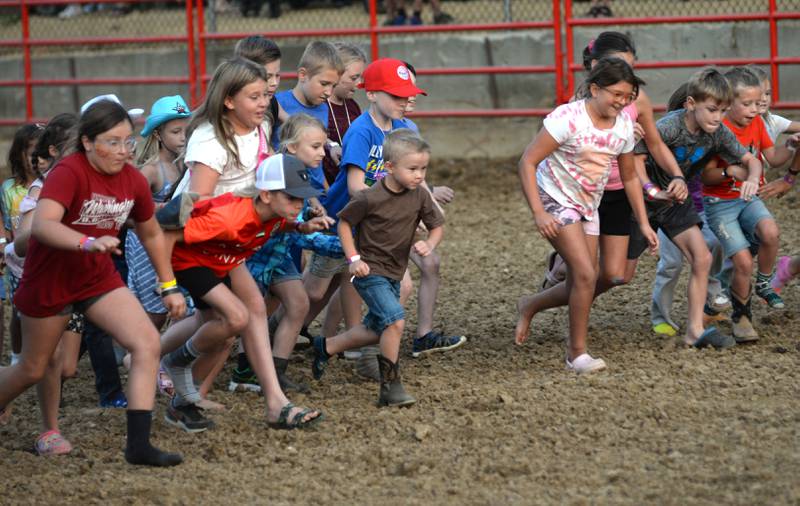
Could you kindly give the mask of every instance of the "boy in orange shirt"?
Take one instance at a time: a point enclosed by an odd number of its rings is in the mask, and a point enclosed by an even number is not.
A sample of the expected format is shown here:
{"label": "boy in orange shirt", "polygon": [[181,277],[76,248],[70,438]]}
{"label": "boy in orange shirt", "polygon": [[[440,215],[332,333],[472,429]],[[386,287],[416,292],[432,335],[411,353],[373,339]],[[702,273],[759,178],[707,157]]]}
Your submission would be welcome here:
{"label": "boy in orange shirt", "polygon": [[[771,286],[779,243],[778,225],[761,199],[756,195],[758,188],[765,184],[763,171],[751,172],[740,166],[726,164],[722,159],[706,167],[703,173],[704,203],[709,226],[717,236],[723,248],[725,257],[731,259],[734,269],[730,292],[733,309],[732,317],[734,338],[739,342],[755,341],[760,338],[752,325],[751,300],[751,278],[754,266],[753,255],[758,255],[755,293],[773,308],[782,309],[785,303]],[[761,98],[761,84],[758,76],[746,67],[737,67],[724,74],[734,93],[734,100],[723,121],[744,147],[757,157],[763,157],[773,167],[786,162],[791,156],[786,147],[775,147],[759,114],[759,102]],[[793,164],[799,164],[796,157]]]}
{"label": "boy in orange shirt", "polygon": [[[182,230],[168,232],[176,242],[172,255],[172,262],[177,282],[192,295],[203,322],[202,326],[181,346],[163,357],[162,366],[174,382],[175,394],[165,417],[166,421],[189,432],[200,432],[214,426],[213,422],[203,416],[202,410],[195,405],[201,398],[192,375],[192,365],[201,354],[211,354],[220,350],[230,336],[241,335],[249,359],[262,387],[267,403],[267,419],[271,427],[285,429],[306,428],[322,419],[320,411],[293,407],[280,388],[270,350],[266,321],[251,318],[245,305],[231,290],[231,273],[237,269],[247,270],[245,263],[269,238],[272,233],[296,231],[309,233],[327,229],[333,222],[332,218],[321,217],[302,223],[295,222],[305,199],[317,196],[319,192],[311,187],[308,173],[303,163],[290,155],[273,155],[259,165],[256,172],[256,187],[260,192],[253,198],[235,196],[229,193],[197,203]],[[178,287],[167,287],[162,294]],[[255,283],[248,272],[250,282]]]}

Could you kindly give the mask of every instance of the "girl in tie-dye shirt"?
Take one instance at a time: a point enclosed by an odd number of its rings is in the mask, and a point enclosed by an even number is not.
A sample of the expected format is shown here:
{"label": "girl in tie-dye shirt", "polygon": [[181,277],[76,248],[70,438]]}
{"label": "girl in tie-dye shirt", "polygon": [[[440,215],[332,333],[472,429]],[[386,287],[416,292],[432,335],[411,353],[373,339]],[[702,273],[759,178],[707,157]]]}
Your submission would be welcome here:
{"label": "girl in tie-dye shirt", "polygon": [[641,81],[626,62],[617,58],[601,58],[589,74],[586,83],[590,92],[589,98],[560,106],[544,119],[544,127],[527,148],[519,164],[519,173],[526,199],[533,213],[537,228],[564,259],[568,266],[567,283],[535,295],[522,297],[518,303],[519,317],[515,333],[515,341],[520,345],[526,340],[531,320],[537,312],[547,308],[554,298],[550,290],[567,290],[569,299],[570,337],[566,360],[567,367],[579,373],[601,370],[606,367],[604,360],[591,357],[586,351],[589,312],[594,293],[596,277],[596,241],[589,241],[583,227],[597,228],[596,212],[610,171],[612,157],[616,157],[627,195],[643,234],[653,248],[657,247],[657,239],[646,218],[642,189],[633,167],[634,130],[632,120],[621,111],[635,99]]}

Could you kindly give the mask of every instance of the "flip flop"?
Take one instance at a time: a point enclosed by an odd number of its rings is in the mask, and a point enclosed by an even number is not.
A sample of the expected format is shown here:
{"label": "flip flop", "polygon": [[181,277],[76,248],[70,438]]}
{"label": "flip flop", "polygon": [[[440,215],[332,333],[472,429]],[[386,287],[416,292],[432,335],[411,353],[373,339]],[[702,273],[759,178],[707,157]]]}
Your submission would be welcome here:
{"label": "flip flop", "polygon": [[549,252],[546,258],[546,266],[547,264],[545,275],[540,287],[540,290],[545,290],[561,282],[563,279],[559,277],[559,272],[563,264],[563,260],[556,250]]}
{"label": "flip flop", "polygon": [[730,336],[721,333],[717,328],[712,326],[706,329],[696,341],[691,345],[696,348],[703,348],[710,345],[716,349],[724,349],[732,347],[736,345],[736,341]]}
{"label": "flip flop", "polygon": [[[312,428],[321,421],[324,417],[323,413],[319,411],[306,408],[302,410],[289,420],[288,415],[295,406],[289,401],[281,410],[277,422],[268,422],[268,426],[273,429],[282,430],[307,429]],[[307,415],[314,412],[318,412],[318,416],[306,421],[303,420]]]}

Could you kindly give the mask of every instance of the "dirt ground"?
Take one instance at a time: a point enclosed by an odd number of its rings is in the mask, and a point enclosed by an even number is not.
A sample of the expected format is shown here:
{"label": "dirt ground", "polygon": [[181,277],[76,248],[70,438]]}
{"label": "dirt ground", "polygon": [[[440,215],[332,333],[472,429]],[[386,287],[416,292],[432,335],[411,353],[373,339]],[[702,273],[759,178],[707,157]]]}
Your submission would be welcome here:
{"label": "dirt ground", "polygon": [[[327,419],[316,431],[284,433],[265,427],[262,402],[256,395],[225,392],[230,370],[222,373],[212,398],[229,406],[227,413],[214,415],[217,429],[191,436],[163,423],[165,398],[159,398],[153,439],[165,449],[184,451],[186,463],[168,470],[132,468],[123,462],[124,411],[97,409],[89,361],[80,362],[80,377],[66,385],[61,429],[77,448],[69,457],[39,458],[30,451],[38,429],[38,410],[32,390],[16,401],[13,421],[0,430],[0,504],[124,503],[129,504],[190,504],[227,501],[267,504],[703,504],[800,504],[800,434],[798,314],[800,287],[786,288],[787,310],[772,313],[759,303],[753,310],[762,341],[723,352],[686,349],[649,333],[648,308],[655,258],[644,258],[636,281],[598,300],[591,316],[590,351],[608,361],[608,371],[582,378],[564,370],[565,309],[536,316],[529,341],[522,348],[512,344],[516,298],[538,285],[547,247],[537,233],[518,189],[513,161],[501,162],[438,162],[428,179],[435,184],[450,184],[458,195],[449,207],[437,321],[445,330],[467,334],[469,343],[453,353],[402,361],[407,388],[420,400],[413,408],[397,410],[375,408],[377,386],[357,379],[348,361],[333,362],[321,383],[312,382],[307,354],[297,355],[289,369],[313,384],[313,393],[292,399],[324,410]],[[782,228],[782,252],[800,252],[800,212],[797,193],[771,204]],[[677,302],[675,314],[685,314],[684,298]],[[406,336],[416,327],[411,315]]]}

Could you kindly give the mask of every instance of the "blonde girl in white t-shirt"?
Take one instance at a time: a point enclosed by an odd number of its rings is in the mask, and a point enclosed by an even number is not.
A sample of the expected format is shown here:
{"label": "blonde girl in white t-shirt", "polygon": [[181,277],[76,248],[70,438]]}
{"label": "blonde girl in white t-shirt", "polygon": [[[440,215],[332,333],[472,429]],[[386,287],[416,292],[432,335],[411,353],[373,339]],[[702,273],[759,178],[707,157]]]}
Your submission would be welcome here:
{"label": "blonde girl in white t-shirt", "polygon": [[531,320],[535,314],[545,308],[553,290],[567,290],[569,301],[570,334],[566,362],[568,368],[580,373],[602,370],[607,366],[603,360],[591,357],[586,350],[589,314],[597,276],[595,259],[597,244],[584,230],[598,227],[597,210],[610,170],[610,159],[617,158],[626,193],[643,234],[653,249],[657,247],[658,240],[647,219],[641,187],[633,166],[634,128],[632,120],[621,111],[635,99],[641,81],[625,61],[615,58],[601,58],[587,76],[590,98],[559,106],[544,121],[544,127],[528,146],[519,163],[519,173],[524,193],[539,231],[564,259],[568,266],[567,283],[531,296],[523,296],[518,303],[519,317],[515,332],[515,342],[520,345],[526,340]]}

